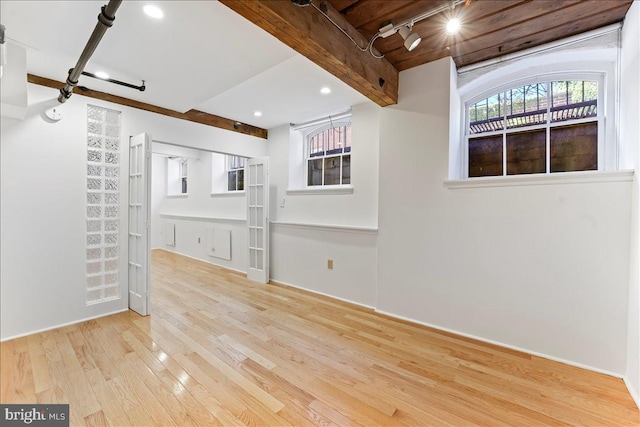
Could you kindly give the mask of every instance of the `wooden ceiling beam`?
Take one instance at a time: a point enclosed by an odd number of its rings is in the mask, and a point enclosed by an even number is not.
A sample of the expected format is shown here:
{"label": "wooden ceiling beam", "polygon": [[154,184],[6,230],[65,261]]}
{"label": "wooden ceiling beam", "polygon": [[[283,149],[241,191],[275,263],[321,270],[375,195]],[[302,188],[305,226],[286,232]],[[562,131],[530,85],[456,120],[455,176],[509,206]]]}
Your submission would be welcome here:
{"label": "wooden ceiling beam", "polygon": [[[225,5],[275,37],[381,106],[396,104],[398,97],[398,70],[385,59],[376,59],[366,51],[361,50],[346,36],[313,7],[298,7],[289,0],[219,0]],[[360,46],[366,46],[368,41],[345,20],[341,18],[339,25],[357,41]],[[318,7],[330,16],[336,17],[340,15],[328,1],[317,1]]]}
{"label": "wooden ceiling beam", "polygon": [[[74,91],[75,94],[84,96],[159,114],[179,119],[193,122],[260,138],[267,139],[268,134],[267,130],[201,111],[193,109],[183,113],[146,103],[94,90],[89,89],[85,87],[77,86]],[[57,89],[64,87],[65,83],[51,79],[31,74],[27,74],[27,82]]]}

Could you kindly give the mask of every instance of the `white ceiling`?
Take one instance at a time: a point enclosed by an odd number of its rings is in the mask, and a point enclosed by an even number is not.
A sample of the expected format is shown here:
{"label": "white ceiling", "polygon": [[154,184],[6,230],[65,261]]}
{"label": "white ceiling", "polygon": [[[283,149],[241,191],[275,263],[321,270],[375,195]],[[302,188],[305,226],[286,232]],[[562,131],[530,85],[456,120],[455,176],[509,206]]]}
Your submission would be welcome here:
{"label": "white ceiling", "polygon": [[[125,0],[117,11],[114,26],[108,30],[85,69],[89,72],[106,71],[112,78],[138,85],[145,79],[147,88],[143,93],[82,75],[79,85],[182,112],[193,108],[267,129],[290,122],[300,122],[348,109],[352,105],[368,101],[365,97],[277,40],[272,36],[216,1],[162,1],[150,2]],[[1,0],[0,5],[0,22],[5,25],[9,41],[27,46],[27,68],[29,73],[61,81],[65,81],[69,69],[75,65],[96,23],[100,7],[109,1],[13,1]],[[141,9],[147,4],[157,4],[164,12],[164,18],[156,20],[145,15]],[[319,91],[324,85],[332,88],[332,94],[322,95]],[[264,114],[260,117],[252,115],[257,109]]]}

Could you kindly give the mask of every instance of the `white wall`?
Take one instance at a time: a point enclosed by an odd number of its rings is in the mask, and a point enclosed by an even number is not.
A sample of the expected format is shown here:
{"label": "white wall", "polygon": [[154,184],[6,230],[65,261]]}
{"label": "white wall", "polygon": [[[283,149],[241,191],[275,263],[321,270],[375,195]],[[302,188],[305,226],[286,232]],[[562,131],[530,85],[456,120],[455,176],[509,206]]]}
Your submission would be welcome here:
{"label": "white wall", "polygon": [[[304,142],[292,140],[289,125],[269,130],[270,183],[270,218],[274,223],[271,227],[271,254],[270,271],[271,279],[317,292],[331,295],[360,304],[370,306],[375,305],[376,274],[376,245],[378,174],[378,128],[380,108],[370,102],[352,107],[352,166],[351,181],[354,188],[353,194],[288,194],[287,190],[298,185],[290,182],[290,162],[295,162],[292,153],[300,153],[298,173],[304,170],[302,152],[296,145]],[[330,259],[334,260],[334,270],[328,270],[326,262]],[[341,227],[356,228],[350,230]]]}
{"label": "white wall", "polygon": [[[223,193],[212,194],[212,175],[215,174],[220,182],[216,183],[216,192],[225,189],[226,177],[224,160],[225,156],[207,151],[189,149],[163,144],[154,143],[152,194],[152,247],[182,254],[214,264],[240,271],[246,272],[248,249],[246,223],[246,201],[244,193]],[[188,158],[187,196],[167,196],[167,156],[179,156]],[[208,252],[208,230],[211,226],[231,230],[231,261],[211,256]],[[175,223],[175,246],[165,245],[163,241],[164,223]],[[178,142],[182,145],[189,145],[189,138],[185,137]]]}
{"label": "white wall", "polygon": [[[191,145],[215,151],[235,152],[248,156],[263,156],[267,152],[265,140],[83,97],[76,94],[60,108],[65,117],[58,123],[48,123],[40,116],[46,108],[57,105],[57,90],[29,84],[28,91],[30,106],[24,122],[3,118],[0,139],[1,168],[0,223],[1,230],[0,253],[0,338],[4,339],[127,308],[126,281],[121,284],[122,299],[101,304],[87,306],[85,302],[86,188],[86,109],[88,103],[122,111],[122,169],[126,172],[128,155],[125,147],[128,135],[150,132],[155,140],[178,141],[188,136]],[[126,272],[127,248],[122,245],[120,273]],[[121,221],[121,241],[126,242],[127,221]],[[120,212],[126,212],[126,197],[122,197]],[[121,176],[121,187],[126,188],[126,176]]]}
{"label": "white wall", "polygon": [[380,181],[378,255],[378,310],[425,323],[620,375],[625,372],[630,208],[630,182],[545,185],[450,190],[442,186],[448,175],[450,88],[453,64],[449,58],[401,72],[399,104],[382,112],[380,124]]}
{"label": "white wall", "polygon": [[625,381],[638,406],[640,406],[640,399],[639,395],[640,387],[640,183],[638,173],[640,169],[640,17],[640,2],[636,1],[632,5],[627,14],[624,24],[622,34],[621,79],[622,83],[620,112],[621,110],[620,145],[623,156],[622,168],[634,168],[636,172],[633,184],[632,197],[630,268],[628,322],[627,361]]}

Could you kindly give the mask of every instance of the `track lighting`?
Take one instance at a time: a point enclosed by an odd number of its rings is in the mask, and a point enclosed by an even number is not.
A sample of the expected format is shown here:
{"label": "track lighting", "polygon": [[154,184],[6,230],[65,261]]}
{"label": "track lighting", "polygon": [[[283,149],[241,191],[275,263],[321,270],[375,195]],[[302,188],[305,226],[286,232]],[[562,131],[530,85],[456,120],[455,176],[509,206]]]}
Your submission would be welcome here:
{"label": "track lighting", "polygon": [[411,51],[416,48],[421,41],[420,36],[416,33],[412,32],[410,27],[404,26],[398,29],[399,33],[404,40],[404,45],[407,50]]}
{"label": "track lighting", "polygon": [[460,20],[456,18],[452,18],[447,22],[446,26],[446,30],[447,34],[452,35],[457,33],[461,28],[461,24]]}

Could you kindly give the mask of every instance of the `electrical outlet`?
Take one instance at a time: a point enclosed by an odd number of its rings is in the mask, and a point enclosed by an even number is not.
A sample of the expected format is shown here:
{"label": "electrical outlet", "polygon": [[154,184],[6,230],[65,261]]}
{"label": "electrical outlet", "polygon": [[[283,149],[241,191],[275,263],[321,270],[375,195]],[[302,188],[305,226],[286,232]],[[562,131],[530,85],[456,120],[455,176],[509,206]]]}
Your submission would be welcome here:
{"label": "electrical outlet", "polygon": [[333,268],[333,260],[329,259],[327,262],[327,268],[330,270],[334,269]]}

